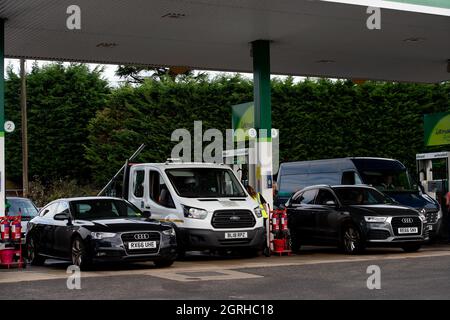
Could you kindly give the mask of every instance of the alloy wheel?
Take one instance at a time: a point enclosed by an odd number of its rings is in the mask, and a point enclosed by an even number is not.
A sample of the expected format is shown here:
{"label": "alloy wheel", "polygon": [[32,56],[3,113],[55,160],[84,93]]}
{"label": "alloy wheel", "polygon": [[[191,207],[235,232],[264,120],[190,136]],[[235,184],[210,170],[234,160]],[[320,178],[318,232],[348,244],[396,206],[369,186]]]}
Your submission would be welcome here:
{"label": "alloy wheel", "polygon": [[73,243],[72,248],[72,260],[73,264],[77,266],[81,266],[83,262],[83,247],[80,241],[81,240],[76,239]]}
{"label": "alloy wheel", "polygon": [[34,261],[36,256],[36,252],[35,245],[33,238],[31,238],[29,243],[28,246],[28,255],[29,261]]}
{"label": "alloy wheel", "polygon": [[358,250],[360,243],[360,237],[358,231],[353,227],[348,227],[345,232],[344,235],[344,245],[347,252],[352,253],[356,252]]}

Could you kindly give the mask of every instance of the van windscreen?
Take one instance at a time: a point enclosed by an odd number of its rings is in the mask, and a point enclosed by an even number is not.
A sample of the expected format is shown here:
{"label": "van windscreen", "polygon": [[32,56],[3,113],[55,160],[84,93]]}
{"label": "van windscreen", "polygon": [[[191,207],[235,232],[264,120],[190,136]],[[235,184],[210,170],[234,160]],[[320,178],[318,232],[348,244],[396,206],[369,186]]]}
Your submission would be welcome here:
{"label": "van windscreen", "polygon": [[352,159],[364,183],[372,186],[381,191],[414,191],[409,175],[405,166],[396,160],[378,159]]}
{"label": "van windscreen", "polygon": [[247,196],[245,192],[232,172],[228,169],[210,168],[178,168],[176,169],[166,169],[166,173],[169,179],[178,195],[182,197],[194,198],[244,197]]}
{"label": "van windscreen", "polygon": [[288,175],[284,175],[280,176],[279,181],[279,196],[289,196],[298,191],[306,187],[314,185],[333,185],[340,184],[340,177],[339,173],[335,172],[327,172],[323,173],[308,174]]}

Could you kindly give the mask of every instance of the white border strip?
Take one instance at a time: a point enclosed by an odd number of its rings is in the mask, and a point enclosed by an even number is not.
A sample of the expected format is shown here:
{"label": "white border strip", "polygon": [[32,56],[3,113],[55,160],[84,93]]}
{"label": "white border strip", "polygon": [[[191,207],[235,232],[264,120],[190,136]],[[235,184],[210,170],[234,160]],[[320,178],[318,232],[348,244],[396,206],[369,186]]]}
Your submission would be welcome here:
{"label": "white border strip", "polygon": [[450,16],[450,9],[419,5],[409,4],[402,3],[383,0],[322,0],[320,1],[329,2],[356,5],[389,9],[396,10],[413,12],[444,16]]}

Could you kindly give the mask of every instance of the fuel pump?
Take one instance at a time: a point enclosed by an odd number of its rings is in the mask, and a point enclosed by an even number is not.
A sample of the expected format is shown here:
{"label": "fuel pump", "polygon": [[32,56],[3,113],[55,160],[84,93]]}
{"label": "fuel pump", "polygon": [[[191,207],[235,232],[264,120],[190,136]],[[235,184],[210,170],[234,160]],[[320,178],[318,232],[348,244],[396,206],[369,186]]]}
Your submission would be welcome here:
{"label": "fuel pump", "polygon": [[418,179],[423,191],[431,197],[435,199],[440,203],[441,207],[445,207],[445,196],[449,189],[449,175],[450,177],[449,164],[450,152],[439,152],[433,153],[417,154],[416,156]]}

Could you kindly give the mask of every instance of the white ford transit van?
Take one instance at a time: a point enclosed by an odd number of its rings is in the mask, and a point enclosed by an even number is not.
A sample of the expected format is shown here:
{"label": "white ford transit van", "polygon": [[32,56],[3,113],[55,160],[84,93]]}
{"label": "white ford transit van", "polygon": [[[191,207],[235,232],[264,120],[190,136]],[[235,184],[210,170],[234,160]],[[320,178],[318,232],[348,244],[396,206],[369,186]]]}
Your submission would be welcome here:
{"label": "white ford transit van", "polygon": [[128,200],[134,204],[153,219],[172,222],[176,225],[180,253],[190,250],[217,249],[230,249],[237,248],[258,250],[264,245],[264,238],[263,219],[257,203],[248,194],[243,186],[230,168],[224,165],[201,163],[168,163],[159,163],[131,164],[127,170],[125,185]]}

